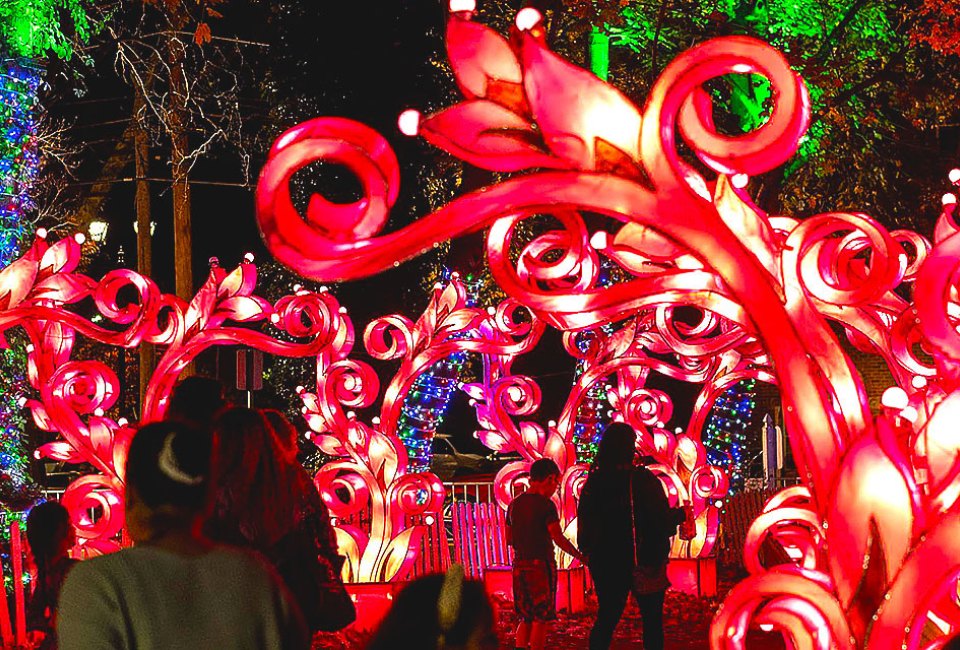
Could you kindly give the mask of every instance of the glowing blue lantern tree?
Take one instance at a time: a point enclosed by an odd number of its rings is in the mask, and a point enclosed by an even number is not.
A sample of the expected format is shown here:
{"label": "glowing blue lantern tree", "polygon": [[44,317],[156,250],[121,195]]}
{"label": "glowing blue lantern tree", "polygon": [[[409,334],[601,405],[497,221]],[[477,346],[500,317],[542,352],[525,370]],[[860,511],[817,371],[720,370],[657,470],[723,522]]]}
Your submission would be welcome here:
{"label": "glowing blue lantern tree", "polygon": [[[398,422],[397,433],[408,452],[408,472],[422,472],[430,470],[433,440],[456,393],[468,360],[468,354],[464,352],[454,352],[450,356],[435,363],[416,379],[403,404]],[[475,306],[478,288],[481,283],[469,276],[462,280],[466,291],[467,305]],[[444,269],[441,281],[444,285],[449,282],[452,274],[449,269]]]}
{"label": "glowing blue lantern tree", "polygon": [[[9,58],[0,60],[0,268],[7,266],[18,257],[28,235],[28,215],[34,208],[31,198],[31,191],[39,169],[36,134],[38,105],[37,93],[40,82],[40,71],[22,61]],[[0,535],[6,535],[11,517],[31,502],[34,488],[29,472],[29,463],[23,438],[26,421],[20,400],[25,397],[26,380],[23,373],[26,363],[24,348],[13,341],[0,341],[0,370],[0,452],[0,515],[3,519]]]}
{"label": "glowing blue lantern tree", "polygon": [[742,456],[747,433],[752,423],[755,408],[756,388],[756,381],[751,379],[741,381],[728,388],[716,401],[704,428],[703,439],[707,452],[707,457],[710,464],[724,468],[730,477],[732,492],[741,489],[744,481],[742,470]]}

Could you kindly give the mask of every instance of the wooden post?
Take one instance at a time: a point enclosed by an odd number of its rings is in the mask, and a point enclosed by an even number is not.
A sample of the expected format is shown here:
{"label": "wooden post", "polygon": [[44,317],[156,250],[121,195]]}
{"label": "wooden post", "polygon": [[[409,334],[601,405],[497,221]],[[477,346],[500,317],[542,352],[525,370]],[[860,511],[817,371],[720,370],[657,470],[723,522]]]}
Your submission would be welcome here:
{"label": "wooden post", "polygon": [[[14,640],[13,631],[11,624],[10,614],[5,587],[0,594],[0,642],[4,648],[11,646]],[[3,565],[0,561],[0,585],[5,584],[4,576]]]}
{"label": "wooden post", "polygon": [[23,581],[23,552],[20,525],[20,521],[16,520],[12,524],[10,533],[11,541],[12,572],[15,602],[15,633],[17,646],[26,646],[26,626],[25,605]]}
{"label": "wooden post", "polygon": [[188,83],[184,63],[184,46],[174,34],[168,38],[168,53],[170,68],[170,95],[169,110],[167,116],[171,139],[171,146],[174,247],[175,293],[180,298],[189,301],[193,294],[190,190],[188,175],[188,165],[189,141],[187,127],[187,108],[185,102],[188,90]]}
{"label": "wooden post", "polygon": [[[149,144],[148,135],[140,121],[146,106],[144,91],[138,84],[134,84],[134,131],[133,135],[135,171],[135,206],[137,230],[137,272],[146,277],[152,277],[151,201],[149,183]],[[154,362],[154,345],[146,342],[141,342],[139,349],[139,392],[138,404],[142,414],[146,389],[152,375]]]}

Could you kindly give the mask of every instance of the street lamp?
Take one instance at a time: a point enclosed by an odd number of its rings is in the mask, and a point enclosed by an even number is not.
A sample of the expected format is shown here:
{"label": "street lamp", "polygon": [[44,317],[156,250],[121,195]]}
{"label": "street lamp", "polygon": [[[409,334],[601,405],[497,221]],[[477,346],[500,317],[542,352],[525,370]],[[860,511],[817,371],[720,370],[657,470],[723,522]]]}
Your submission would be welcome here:
{"label": "street lamp", "polygon": [[90,221],[88,228],[91,240],[98,245],[102,244],[106,238],[109,225],[106,221],[98,220]]}

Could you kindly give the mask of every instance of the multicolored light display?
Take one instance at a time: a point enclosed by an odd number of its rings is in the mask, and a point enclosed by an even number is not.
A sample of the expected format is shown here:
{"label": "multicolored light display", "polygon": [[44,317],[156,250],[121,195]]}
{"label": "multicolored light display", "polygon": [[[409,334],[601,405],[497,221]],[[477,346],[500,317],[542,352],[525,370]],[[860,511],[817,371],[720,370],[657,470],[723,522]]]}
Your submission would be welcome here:
{"label": "multicolored light display", "polygon": [[[34,207],[31,192],[39,170],[39,161],[36,131],[39,107],[37,94],[40,82],[40,71],[22,60],[4,59],[0,61],[0,269],[15,261],[30,230],[30,213]],[[29,452],[23,439],[26,422],[20,400],[25,399],[27,386],[25,377],[26,359],[22,340],[14,339],[0,349],[0,382],[5,388],[0,394],[0,500],[4,523],[0,528],[0,537],[7,538],[10,523],[14,517],[25,519],[21,511],[30,504],[29,489],[33,482],[29,474]]]}
{"label": "multicolored light display", "polygon": [[723,468],[729,474],[731,491],[742,488],[744,479],[742,464],[742,455],[747,433],[751,425],[755,404],[755,380],[749,379],[728,388],[716,401],[703,431],[703,437],[709,464]]}
{"label": "multicolored light display", "polygon": [[[959,384],[960,339],[955,323],[960,227],[946,211],[931,243],[913,232],[888,232],[863,213],[827,213],[801,221],[764,214],[750,200],[744,179],[779,167],[796,153],[809,122],[810,99],[805,86],[780,53],[756,39],[736,36],[707,41],[677,57],[657,80],[642,111],[616,90],[549,51],[537,11],[524,8],[509,40],[472,21],[474,3],[458,0],[448,23],[447,52],[465,101],[429,116],[405,112],[402,128],[475,165],[510,174],[507,180],[465,195],[402,230],[378,236],[397,197],[398,163],[382,136],[350,120],[318,118],[279,139],[263,171],[256,201],[261,232],[278,259],[312,278],[341,280],[376,273],[448,239],[489,225],[487,256],[493,276],[508,295],[550,325],[570,332],[597,327],[649,309],[661,336],[681,357],[678,372],[707,379],[701,398],[708,404],[735,382],[751,378],[777,382],[783,399],[785,426],[803,484],[777,494],[751,528],[744,555],[750,575],[730,592],[711,629],[713,648],[742,648],[751,624],[779,630],[793,647],[936,648],[960,627],[957,583],[960,571],[960,451],[949,433]],[[769,81],[773,106],[762,126],[740,137],[721,134],[715,129],[708,81],[731,73],[760,75]],[[315,196],[304,219],[292,205],[287,184],[296,170],[319,159],[351,168],[365,189],[361,200],[344,206]],[[869,413],[861,378],[838,342],[829,321],[839,323],[855,346],[880,352],[908,400],[875,420]],[[525,441],[524,455],[560,457],[569,471],[575,452],[569,435],[501,421],[492,413],[496,436]],[[490,396],[522,416],[536,400],[533,387],[512,376]],[[548,212],[561,226],[514,250],[517,223]],[[599,255],[614,260],[632,279],[606,288],[597,286]],[[757,550],[768,536],[788,550],[789,562],[764,567]],[[688,430],[675,438],[695,454],[706,412],[699,408]],[[589,231],[584,211],[622,224],[606,238]],[[694,325],[672,318],[675,307],[698,309],[702,321]],[[575,499],[575,477],[565,473],[560,500]],[[697,168],[678,154],[679,138],[702,164]],[[627,390],[621,397],[643,413],[642,401]],[[915,351],[921,341],[933,353],[933,363]]]}

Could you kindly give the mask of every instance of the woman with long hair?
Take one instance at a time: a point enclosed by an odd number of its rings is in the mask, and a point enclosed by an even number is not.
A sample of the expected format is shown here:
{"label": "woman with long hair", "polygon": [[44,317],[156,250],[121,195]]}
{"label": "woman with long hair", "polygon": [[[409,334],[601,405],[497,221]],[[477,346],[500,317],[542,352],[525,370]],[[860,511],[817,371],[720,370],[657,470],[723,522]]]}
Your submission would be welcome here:
{"label": "woman with long hair", "polygon": [[644,648],[658,650],[663,649],[663,603],[667,585],[666,569],[671,537],[684,516],[681,509],[671,508],[662,484],[648,468],[635,465],[636,434],[629,425],[617,421],[604,431],[580,498],[578,509],[578,546],[586,557],[598,600],[597,618],[591,631],[589,647],[593,650],[609,648],[616,627],[622,615],[628,595],[632,594],[639,607],[643,623]]}
{"label": "woman with long hair", "polygon": [[76,562],[69,557],[69,551],[76,539],[69,512],[57,501],[47,501],[32,508],[26,520],[26,533],[29,546],[37,572],[27,607],[27,628],[43,638],[37,648],[41,650],[51,650],[56,648],[55,617],[60,590],[68,572]]}
{"label": "woman with long hair", "polygon": [[337,552],[337,544],[327,509],[310,477],[296,459],[295,430],[286,418],[278,412],[267,413],[237,406],[222,412],[215,422],[214,435],[217,444],[213,463],[214,487],[211,515],[205,527],[212,539],[257,550],[274,566],[300,606],[310,630],[338,630],[353,621],[356,613],[339,577],[343,561]]}
{"label": "woman with long hair", "polygon": [[263,648],[306,649],[310,641],[298,611],[272,570],[252,554],[212,543],[201,531],[206,510],[211,451],[211,436],[174,420],[145,425],[135,435],[129,449],[126,466],[126,526],[136,546],[79,563],[68,574],[60,599],[57,626],[61,650],[204,648],[252,650]]}

